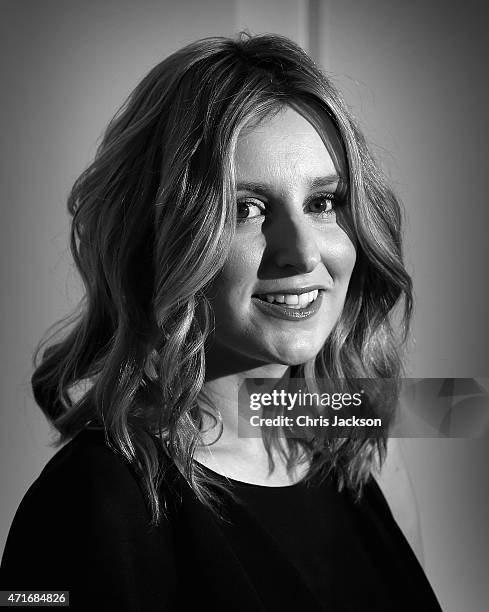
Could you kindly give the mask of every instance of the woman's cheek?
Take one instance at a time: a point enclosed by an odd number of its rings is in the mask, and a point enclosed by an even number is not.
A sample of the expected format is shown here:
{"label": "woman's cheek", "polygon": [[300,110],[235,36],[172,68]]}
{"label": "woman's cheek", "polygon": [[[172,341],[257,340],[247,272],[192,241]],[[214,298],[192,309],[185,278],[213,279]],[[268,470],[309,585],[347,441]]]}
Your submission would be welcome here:
{"label": "woman's cheek", "polygon": [[221,274],[228,291],[232,290],[241,296],[250,298],[258,279],[258,272],[261,261],[261,255],[260,250],[248,242],[239,242],[234,244],[222,269]]}
{"label": "woman's cheek", "polygon": [[339,227],[337,227],[335,233],[323,239],[321,252],[323,263],[333,278],[340,280],[342,277],[350,275],[356,262],[356,250],[353,243],[345,232]]}

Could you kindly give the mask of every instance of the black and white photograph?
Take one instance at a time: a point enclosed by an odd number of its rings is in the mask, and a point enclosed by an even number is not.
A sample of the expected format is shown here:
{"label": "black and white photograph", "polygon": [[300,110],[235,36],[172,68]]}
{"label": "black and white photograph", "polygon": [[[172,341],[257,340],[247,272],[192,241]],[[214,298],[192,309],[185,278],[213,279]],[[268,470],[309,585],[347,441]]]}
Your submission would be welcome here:
{"label": "black and white photograph", "polygon": [[489,599],[489,419],[487,145],[489,94],[486,65],[489,12],[485,2],[318,0],[4,0],[0,1],[2,248],[0,507],[0,606],[129,612],[299,612],[485,612]]}

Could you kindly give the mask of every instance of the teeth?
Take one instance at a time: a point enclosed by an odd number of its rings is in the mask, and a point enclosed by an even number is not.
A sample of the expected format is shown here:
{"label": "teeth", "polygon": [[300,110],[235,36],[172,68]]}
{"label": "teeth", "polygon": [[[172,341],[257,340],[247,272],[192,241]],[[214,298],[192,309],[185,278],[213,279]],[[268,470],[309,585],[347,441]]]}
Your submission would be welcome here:
{"label": "teeth", "polygon": [[319,291],[314,289],[313,291],[300,294],[267,294],[261,297],[270,303],[274,303],[286,304],[288,308],[299,309],[305,307],[317,298]]}

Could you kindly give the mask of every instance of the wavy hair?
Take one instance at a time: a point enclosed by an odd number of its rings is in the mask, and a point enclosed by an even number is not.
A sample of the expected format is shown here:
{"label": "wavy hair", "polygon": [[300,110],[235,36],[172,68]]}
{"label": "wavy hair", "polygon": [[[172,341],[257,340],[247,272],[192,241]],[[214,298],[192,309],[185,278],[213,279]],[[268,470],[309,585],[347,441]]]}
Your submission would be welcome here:
{"label": "wavy hair", "polygon": [[[107,127],[93,162],[74,183],[68,202],[71,224],[71,251],[86,290],[77,314],[61,322],[64,338],[47,337],[37,348],[32,385],[37,403],[59,433],[59,444],[69,439],[95,419],[103,424],[108,443],[132,465],[142,481],[153,520],[156,524],[164,511],[158,492],[164,474],[162,452],[178,467],[200,500],[214,510],[220,504],[209,477],[193,460],[194,449],[200,440],[204,409],[198,400],[205,380],[205,343],[212,330],[212,311],[205,297],[206,289],[219,271],[230,248],[236,222],[233,152],[241,128],[289,105],[312,119],[326,117],[335,124],[347,160],[350,220],[357,246],[357,259],[341,316],[316,360],[297,368],[295,374],[316,378],[395,378],[400,374],[402,341],[406,338],[412,306],[412,286],[401,256],[401,208],[368,150],[366,143],[333,84],[294,42],[276,35],[250,36],[241,34],[237,39],[209,38],[190,44],[163,60],[141,81]],[[375,458],[385,453],[385,436],[378,439],[340,438],[320,447],[298,440],[289,441],[289,468],[304,449],[311,461],[309,476],[333,470],[340,486],[359,491],[370,474]],[[402,336],[396,334],[390,318],[399,303]],[[273,434],[266,432],[265,446],[271,448]]]}

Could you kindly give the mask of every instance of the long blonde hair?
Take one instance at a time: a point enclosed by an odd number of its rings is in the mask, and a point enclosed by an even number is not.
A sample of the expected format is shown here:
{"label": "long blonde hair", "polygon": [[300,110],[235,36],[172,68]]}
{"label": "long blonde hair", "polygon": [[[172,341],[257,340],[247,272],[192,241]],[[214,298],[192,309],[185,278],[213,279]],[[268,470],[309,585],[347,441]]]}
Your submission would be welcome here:
{"label": "long blonde hair", "polygon": [[[87,292],[63,339],[50,338],[39,346],[32,384],[36,401],[59,432],[59,442],[67,441],[94,418],[103,424],[109,443],[135,468],[143,483],[154,522],[159,522],[162,510],[158,489],[162,477],[161,450],[178,467],[202,502],[213,508],[217,502],[206,477],[192,459],[202,424],[202,409],[197,402],[205,378],[205,343],[212,326],[212,314],[204,292],[226,259],[236,223],[232,159],[236,140],[242,127],[287,105],[297,106],[306,114],[328,117],[336,127],[348,164],[350,218],[357,243],[357,260],[342,315],[315,362],[299,368],[295,374],[313,377],[396,378],[401,368],[400,341],[389,320],[395,305],[403,301],[402,328],[407,333],[412,304],[411,281],[402,263],[400,207],[368,151],[364,140],[331,82],[296,44],[285,38],[272,35],[252,37],[242,35],[236,39],[208,38],[188,45],[158,64],[138,85],[108,127],[92,164],[77,180],[69,196],[68,209],[72,216],[71,251]],[[378,439],[336,439],[323,448],[305,447],[312,459],[310,475],[334,469],[339,485],[358,490],[368,477],[376,451],[380,456],[385,448],[385,436]],[[303,441],[291,441],[290,461],[294,460]],[[73,391],[82,381],[88,382],[86,391],[76,398]]]}

